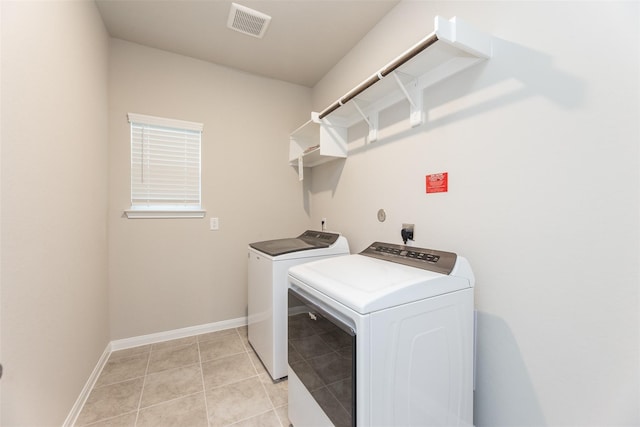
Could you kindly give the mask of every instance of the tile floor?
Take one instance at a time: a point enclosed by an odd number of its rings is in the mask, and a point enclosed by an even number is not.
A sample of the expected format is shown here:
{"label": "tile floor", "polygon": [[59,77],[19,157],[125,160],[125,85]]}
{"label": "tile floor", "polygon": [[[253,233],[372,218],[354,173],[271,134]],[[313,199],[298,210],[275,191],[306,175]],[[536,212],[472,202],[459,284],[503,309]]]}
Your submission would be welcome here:
{"label": "tile floor", "polygon": [[247,328],[242,327],[113,352],[107,361],[74,426],[109,427],[131,426],[178,427],[256,426],[267,427],[287,427],[289,423],[287,416],[287,381],[273,382],[247,341]]}

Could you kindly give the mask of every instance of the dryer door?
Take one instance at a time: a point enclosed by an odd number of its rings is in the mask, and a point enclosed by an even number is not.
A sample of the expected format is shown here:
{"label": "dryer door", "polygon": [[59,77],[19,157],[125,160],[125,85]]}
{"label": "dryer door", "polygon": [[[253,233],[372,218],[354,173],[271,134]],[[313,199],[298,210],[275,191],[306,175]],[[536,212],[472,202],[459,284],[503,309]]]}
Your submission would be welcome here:
{"label": "dryer door", "polygon": [[[330,309],[298,290],[289,289],[288,326],[288,351],[289,369],[294,372],[297,378],[312,398],[335,426],[356,427],[355,389],[356,334],[353,327],[332,314]],[[293,424],[307,425],[309,420],[292,420]],[[289,402],[290,411],[296,412],[294,400]],[[298,411],[299,416],[306,417],[305,411]]]}

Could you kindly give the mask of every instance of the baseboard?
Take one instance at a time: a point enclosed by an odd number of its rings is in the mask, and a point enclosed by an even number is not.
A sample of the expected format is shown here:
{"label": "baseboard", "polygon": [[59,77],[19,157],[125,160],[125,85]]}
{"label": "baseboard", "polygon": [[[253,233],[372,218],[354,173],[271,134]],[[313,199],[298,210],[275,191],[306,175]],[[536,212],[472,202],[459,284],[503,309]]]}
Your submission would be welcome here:
{"label": "baseboard", "polygon": [[108,343],[99,360],[76,401],[62,426],[65,427],[73,427],[89,395],[101,373],[111,353],[111,344]]}
{"label": "baseboard", "polygon": [[108,360],[111,352],[119,350],[181,338],[228,329],[245,326],[247,325],[247,317],[242,317],[223,321],[189,327],[141,336],[111,341],[107,345],[69,414],[63,424],[63,427],[73,427],[89,395]]}
{"label": "baseboard", "polygon": [[200,325],[151,334],[141,336],[122,339],[111,341],[111,351],[115,351],[130,348],[192,336],[212,332],[239,327],[247,325],[247,317],[232,319],[223,321]]}

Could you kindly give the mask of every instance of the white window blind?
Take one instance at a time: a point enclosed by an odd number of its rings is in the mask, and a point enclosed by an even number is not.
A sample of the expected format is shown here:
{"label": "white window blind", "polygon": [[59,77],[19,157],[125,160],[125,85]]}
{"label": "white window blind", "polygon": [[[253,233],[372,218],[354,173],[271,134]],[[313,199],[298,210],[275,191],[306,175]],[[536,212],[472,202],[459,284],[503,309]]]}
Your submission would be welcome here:
{"label": "white window blind", "polygon": [[165,215],[151,215],[168,217],[181,215],[172,215],[171,212],[185,211],[190,213],[197,212],[198,217],[204,216],[201,205],[201,142],[202,124],[130,113],[128,117],[131,125],[131,210],[127,211],[128,216],[142,216],[135,211],[148,212],[152,211],[165,213]]}

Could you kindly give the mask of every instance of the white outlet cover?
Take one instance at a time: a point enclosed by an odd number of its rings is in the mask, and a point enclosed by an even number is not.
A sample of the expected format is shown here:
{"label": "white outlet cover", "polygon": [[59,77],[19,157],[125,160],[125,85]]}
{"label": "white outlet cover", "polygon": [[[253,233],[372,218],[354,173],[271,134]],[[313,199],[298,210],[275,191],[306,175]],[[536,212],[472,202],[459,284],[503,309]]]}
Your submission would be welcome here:
{"label": "white outlet cover", "polygon": [[210,230],[218,230],[219,228],[219,219],[216,217],[212,218],[210,218]]}

